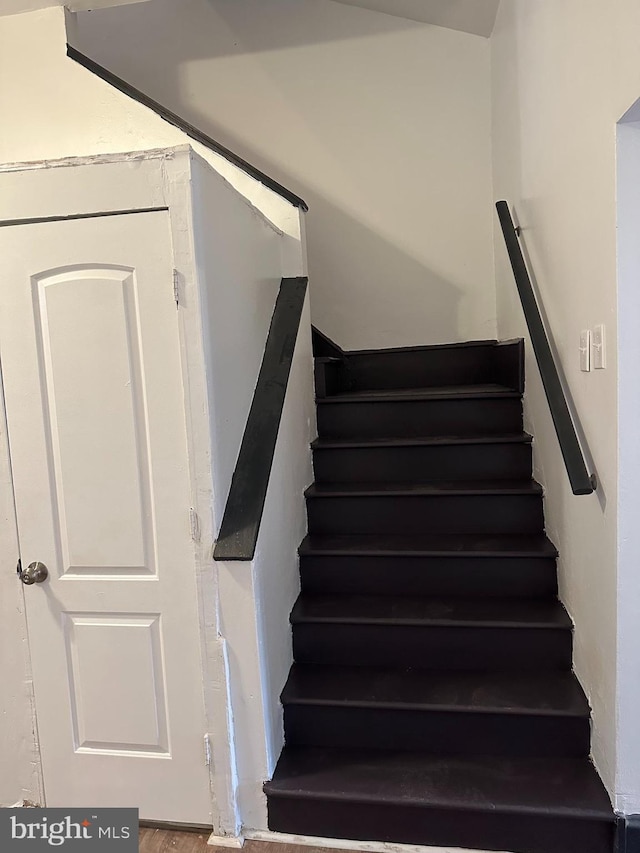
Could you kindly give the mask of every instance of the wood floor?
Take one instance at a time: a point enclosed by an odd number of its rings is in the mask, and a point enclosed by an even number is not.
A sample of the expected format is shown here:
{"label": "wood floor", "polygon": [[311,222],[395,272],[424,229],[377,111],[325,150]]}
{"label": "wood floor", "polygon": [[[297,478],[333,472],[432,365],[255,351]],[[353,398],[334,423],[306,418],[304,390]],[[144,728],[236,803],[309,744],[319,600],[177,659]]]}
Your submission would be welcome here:
{"label": "wood floor", "polygon": [[[211,853],[213,848],[207,846],[208,834],[191,832],[179,832],[163,829],[141,828],[139,835],[139,853],[178,853]],[[223,848],[218,848],[220,853],[224,853]]]}
{"label": "wood floor", "polygon": [[[208,846],[207,842],[208,834],[193,832],[179,832],[161,829],[141,828],[139,853],[227,853],[238,853],[237,848],[227,848]],[[326,848],[247,840],[242,849],[242,853],[327,853]]]}

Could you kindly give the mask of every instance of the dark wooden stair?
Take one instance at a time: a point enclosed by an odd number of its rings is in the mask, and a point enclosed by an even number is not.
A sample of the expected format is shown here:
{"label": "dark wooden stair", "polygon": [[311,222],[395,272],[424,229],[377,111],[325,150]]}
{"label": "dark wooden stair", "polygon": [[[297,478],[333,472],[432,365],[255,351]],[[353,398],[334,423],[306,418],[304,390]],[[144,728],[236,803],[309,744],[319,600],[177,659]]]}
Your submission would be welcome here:
{"label": "dark wooden stair", "polygon": [[615,819],[607,794],[589,758],[590,709],[572,669],[572,621],[557,598],[556,549],[545,535],[541,486],[532,480],[531,438],[522,429],[523,342],[476,342],[451,346],[343,353],[324,338],[316,369],[319,438],[313,444],[315,483],[306,491],[309,533],[299,548],[302,592],[291,614],[295,663],[282,693],[286,745],[271,781],[266,783],[270,830],[295,834],[527,853],[611,853]]}
{"label": "dark wooden stair", "polygon": [[553,597],[557,591],[556,564],[557,550],[544,534],[529,536],[434,534],[412,536],[380,535],[365,536],[308,535],[299,549],[302,590],[311,595],[318,593],[424,595],[446,596],[451,595],[516,597]]}
{"label": "dark wooden stair", "polygon": [[612,850],[612,817],[609,799],[587,759],[547,758],[502,758],[494,755],[463,757],[378,750],[350,750],[286,747],[273,780],[266,785],[271,829],[297,834],[375,840],[393,842],[542,853],[592,853]]}

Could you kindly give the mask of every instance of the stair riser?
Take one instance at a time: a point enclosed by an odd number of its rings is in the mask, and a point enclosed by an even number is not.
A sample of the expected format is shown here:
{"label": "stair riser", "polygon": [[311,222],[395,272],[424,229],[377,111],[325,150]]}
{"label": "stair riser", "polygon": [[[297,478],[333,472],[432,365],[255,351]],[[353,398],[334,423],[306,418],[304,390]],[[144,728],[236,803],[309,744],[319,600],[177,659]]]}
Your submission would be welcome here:
{"label": "stair riser", "polygon": [[381,533],[414,535],[424,533],[497,534],[533,534],[542,532],[544,524],[541,495],[502,495],[480,494],[476,495],[397,496],[311,497],[307,499],[308,529],[310,534],[377,534]]}
{"label": "stair riser", "polygon": [[525,480],[530,478],[532,473],[532,456],[530,444],[505,443],[499,444],[457,445],[418,447],[315,449],[313,456],[316,482],[374,482],[378,481],[409,482],[422,482],[426,480],[462,480],[485,479]]}
{"label": "stair riser", "polygon": [[335,360],[328,362],[326,360],[316,359],[314,365],[314,382],[316,397],[321,398],[337,394],[344,390],[346,386],[345,375],[345,365],[343,361],[336,362]]}
{"label": "stair riser", "polygon": [[467,811],[385,803],[361,803],[335,799],[329,800],[298,797],[268,796],[268,828],[273,831],[292,834],[437,846],[510,851],[514,853],[566,853],[572,851],[583,853],[611,853],[613,846],[614,822],[547,816],[539,814],[497,813],[487,809]]}
{"label": "stair riser", "polygon": [[288,746],[313,746],[351,749],[366,748],[401,750],[422,750],[432,754],[455,755],[489,754],[502,756],[579,757],[589,755],[590,731],[588,718],[554,716],[474,713],[414,710],[361,708],[300,704],[284,705],[285,741]]}
{"label": "stair riser", "polygon": [[297,662],[327,665],[393,667],[400,666],[442,671],[451,670],[490,670],[495,671],[570,670],[572,638],[570,630],[539,628],[421,626],[326,623],[298,623],[293,626],[294,657]]}
{"label": "stair riser", "polygon": [[422,437],[442,435],[493,435],[522,432],[522,406],[520,398],[498,398],[494,399],[481,399],[410,401],[384,401],[348,403],[324,403],[320,400],[317,409],[319,435],[323,437]]}
{"label": "stair riser", "polygon": [[556,564],[553,558],[395,557],[300,556],[300,569],[303,592],[314,594],[409,595],[508,597],[551,597],[557,594]]}
{"label": "stair riser", "polygon": [[[506,364],[514,368],[518,365],[520,346],[516,343],[498,348],[493,344],[478,344],[470,346],[437,348],[425,350],[386,351],[347,355],[345,369],[346,387],[360,390],[413,388],[435,386],[469,385],[481,383],[502,383]],[[498,350],[501,359],[498,363]]]}

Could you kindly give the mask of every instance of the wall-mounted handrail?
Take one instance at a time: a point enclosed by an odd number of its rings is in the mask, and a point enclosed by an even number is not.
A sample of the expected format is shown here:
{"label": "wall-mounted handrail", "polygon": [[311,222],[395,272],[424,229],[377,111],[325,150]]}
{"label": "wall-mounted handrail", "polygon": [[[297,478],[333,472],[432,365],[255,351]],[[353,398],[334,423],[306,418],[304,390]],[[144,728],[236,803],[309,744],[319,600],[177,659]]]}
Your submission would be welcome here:
{"label": "wall-mounted handrail", "polygon": [[306,277],[282,279],[274,309],[263,358],[231,484],[218,537],[213,552],[214,560],[245,561],[253,559],[262,516],[294,352],[308,281]]}
{"label": "wall-mounted handrail", "polygon": [[514,225],[507,202],[503,200],[496,203],[496,209],[502,230],[530,336],[565,465],[573,493],[577,495],[590,494],[596,489],[596,476],[589,474],[561,382],[560,377],[549,342],[518,238],[519,234]]}
{"label": "wall-mounted handrail", "polygon": [[294,205],[306,212],[308,208],[305,201],[233,152],[173,112],[111,72],[70,45],[67,45],[67,56],[129,97],[149,108],[163,119],[178,128],[191,138],[223,157],[249,175]]}

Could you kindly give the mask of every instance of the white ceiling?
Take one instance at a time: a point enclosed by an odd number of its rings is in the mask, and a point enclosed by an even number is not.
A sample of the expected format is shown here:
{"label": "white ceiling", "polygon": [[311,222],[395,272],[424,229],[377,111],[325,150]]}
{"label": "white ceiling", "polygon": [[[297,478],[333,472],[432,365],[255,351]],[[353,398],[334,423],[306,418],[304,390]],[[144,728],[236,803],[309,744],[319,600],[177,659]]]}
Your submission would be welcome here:
{"label": "white ceiling", "polygon": [[430,24],[467,32],[486,37],[491,36],[500,0],[336,0],[342,3]]}
{"label": "white ceiling", "polygon": [[[487,37],[491,34],[500,0],[336,0],[342,3],[430,24],[467,32]],[[81,11],[142,2],[147,0],[0,0],[0,16],[20,13],[48,7],[65,5],[72,11]]]}
{"label": "white ceiling", "polygon": [[126,5],[138,2],[145,2],[145,0],[0,0],[0,16],[11,15],[56,6],[66,6],[72,11],[83,11],[121,5]]}

